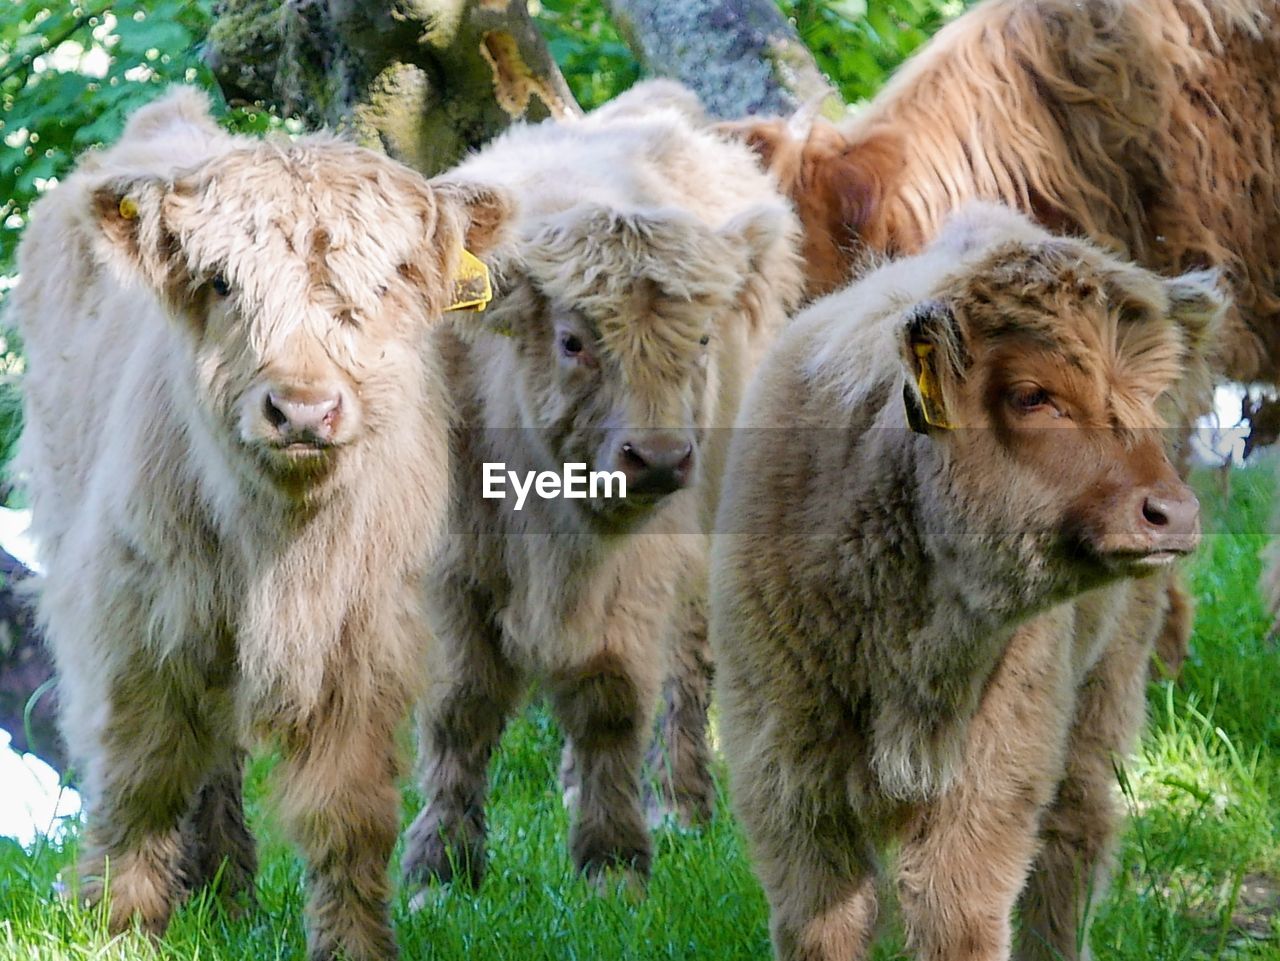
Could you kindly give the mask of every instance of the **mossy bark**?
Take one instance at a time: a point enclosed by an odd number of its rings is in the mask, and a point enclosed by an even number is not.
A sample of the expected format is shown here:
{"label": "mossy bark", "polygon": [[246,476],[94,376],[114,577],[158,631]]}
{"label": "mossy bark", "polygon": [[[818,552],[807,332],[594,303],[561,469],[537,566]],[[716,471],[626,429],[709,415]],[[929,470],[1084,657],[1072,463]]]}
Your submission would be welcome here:
{"label": "mossy bark", "polygon": [[616,25],[648,73],[676,79],[696,91],[712,115],[730,120],[748,114],[785,115],[812,101],[826,97],[838,108],[840,99],[793,28],[770,0],[603,0]]}
{"label": "mossy bark", "polygon": [[205,55],[229,100],[270,104],[312,126],[348,130],[357,139],[431,175],[449,167],[517,119],[537,120],[580,111],[530,16],[524,0],[218,0]]}

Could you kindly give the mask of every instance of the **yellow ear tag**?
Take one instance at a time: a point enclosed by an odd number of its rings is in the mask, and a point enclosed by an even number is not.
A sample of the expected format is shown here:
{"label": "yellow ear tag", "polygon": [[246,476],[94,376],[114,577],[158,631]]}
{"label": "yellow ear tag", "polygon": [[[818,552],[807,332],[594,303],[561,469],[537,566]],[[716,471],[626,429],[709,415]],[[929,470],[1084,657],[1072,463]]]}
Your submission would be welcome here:
{"label": "yellow ear tag", "polygon": [[928,425],[940,429],[950,429],[954,427],[947,420],[941,391],[931,357],[935,346],[925,343],[917,343],[912,346],[920,364],[920,371],[917,384],[922,403],[925,421]]}
{"label": "yellow ear tag", "polygon": [[486,265],[467,249],[462,248],[453,290],[453,301],[446,309],[447,311],[462,310],[484,311],[493,296],[490,272]]}
{"label": "yellow ear tag", "polygon": [[137,204],[132,198],[126,196],[121,198],[118,209],[121,217],[126,220],[132,220],[137,218],[139,211]]}

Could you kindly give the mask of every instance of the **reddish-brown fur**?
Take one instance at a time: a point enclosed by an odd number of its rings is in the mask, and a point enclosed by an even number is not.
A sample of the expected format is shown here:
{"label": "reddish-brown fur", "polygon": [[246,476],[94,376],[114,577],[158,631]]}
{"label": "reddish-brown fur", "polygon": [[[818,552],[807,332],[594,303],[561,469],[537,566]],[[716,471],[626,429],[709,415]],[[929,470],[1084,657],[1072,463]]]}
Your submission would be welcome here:
{"label": "reddish-brown fur", "polygon": [[734,127],[766,160],[796,204],[807,234],[807,280],[812,297],[829,292],[849,280],[866,254],[913,253],[932,236],[948,212],[967,198],[999,200],[1024,211],[1053,231],[1083,233],[1152,269],[1168,273],[1212,265],[1225,269],[1235,301],[1218,341],[1218,368],[1235,380],[1280,380],[1280,136],[1280,93],[1275,64],[1280,61],[1280,5],[1274,0],[1238,0],[1211,4],[1196,0],[994,0],[971,11],[938,34],[866,109],[840,128],[819,121],[804,141],[794,136],[784,121],[744,121]]}
{"label": "reddish-brown fur", "polygon": [[[956,20],[909,62],[873,103],[842,127],[819,121],[804,140],[779,119],[727,125],[756,149],[794,201],[805,231],[806,280],[810,297],[832,292],[881,256],[914,253],[931,238],[950,209],[971,197],[998,200],[1028,213],[1050,230],[1086,235],[1147,267],[1168,274],[1206,266],[1223,268],[1234,300],[1215,344],[1215,369],[1236,380],[1280,380],[1280,87],[1275,78],[1280,55],[1280,4],[1273,0],[1083,0],[991,0]],[[1163,666],[1174,670],[1186,656],[1194,603],[1175,577],[1170,584],[1171,617],[1156,647]]]}
{"label": "reddish-brown fur", "polygon": [[1159,427],[1199,396],[1210,375],[1203,354],[1223,305],[1211,273],[1162,280],[1076,239],[1054,237],[1005,210],[984,205],[956,218],[923,253],[893,262],[797,315],[764,362],[747,393],[731,447],[713,551],[710,631],[716,659],[721,734],[734,796],[770,906],[774,945],[779,961],[852,961],[867,957],[877,912],[879,856],[897,840],[897,888],[912,956],[931,961],[1008,961],[1015,937],[1011,916],[1020,903],[1022,923],[1015,956],[1023,961],[1086,958],[1078,940],[1106,883],[1118,814],[1113,763],[1129,751],[1143,717],[1146,664],[1167,606],[1163,581],[1147,574],[1197,543],[1199,506],[1169,461]]}

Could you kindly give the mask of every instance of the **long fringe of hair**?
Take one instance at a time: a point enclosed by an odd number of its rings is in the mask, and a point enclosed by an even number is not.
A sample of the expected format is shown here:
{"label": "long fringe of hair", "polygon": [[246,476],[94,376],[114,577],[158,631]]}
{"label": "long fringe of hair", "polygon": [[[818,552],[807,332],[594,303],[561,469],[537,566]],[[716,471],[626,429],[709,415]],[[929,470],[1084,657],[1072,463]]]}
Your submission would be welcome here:
{"label": "long fringe of hair", "polygon": [[1051,229],[1084,233],[1152,268],[1172,273],[1205,266],[1220,266],[1231,279],[1238,311],[1222,333],[1218,366],[1236,379],[1280,378],[1280,82],[1274,78],[1280,55],[1280,2],[1265,0],[996,0],[976,8],[940,32],[929,47],[904,67],[877,100],[843,129],[847,158],[878,154],[885,162],[872,172],[879,185],[856,232],[867,246],[882,250],[913,250],[935,234],[948,213],[972,197],[996,199],[1030,212]]}

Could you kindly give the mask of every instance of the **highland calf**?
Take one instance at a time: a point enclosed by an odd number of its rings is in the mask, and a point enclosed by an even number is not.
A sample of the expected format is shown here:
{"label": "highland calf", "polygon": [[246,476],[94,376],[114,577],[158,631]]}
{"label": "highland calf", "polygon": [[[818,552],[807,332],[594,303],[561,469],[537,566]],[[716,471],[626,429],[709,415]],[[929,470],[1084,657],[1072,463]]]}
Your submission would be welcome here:
{"label": "highland calf", "polygon": [[[1212,266],[1224,270],[1233,298],[1211,352],[1215,370],[1235,380],[1280,382],[1280,86],[1274,65],[1280,60],[1280,2],[1274,0],[988,0],[946,27],[908,62],[870,106],[840,128],[820,121],[806,132],[782,120],[749,120],[731,125],[764,159],[793,199],[803,223],[808,292],[817,296],[840,287],[878,255],[913,253],[931,238],[950,211],[971,198],[994,200],[1019,208],[1053,231],[1081,234],[1166,275]],[[1170,578],[1170,617],[1157,648],[1165,668],[1176,671],[1186,653],[1194,605],[1183,587]]]}
{"label": "highland calf", "polygon": [[84,785],[88,817],[79,894],[97,902],[109,877],[110,927],[118,931],[136,917],[149,931],[161,932],[182,895],[220,874],[227,893],[252,887],[255,860],[241,805],[241,749],[252,740],[267,739],[283,754],[276,776],[284,816],[307,861],[310,957],[386,960],[397,953],[388,921],[388,861],[399,823],[393,731],[417,694],[425,652],[419,585],[446,516],[448,401],[429,332],[450,304],[464,245],[479,252],[492,244],[508,213],[503,194],[427,181],[385,158],[325,135],[268,143],[225,134],[210,118],[202,94],[182,89],[135,114],[117,146],[92,156],[37,206],[19,253],[21,280],[12,302],[29,357],[24,457],[46,576],[38,609],[58,665],[64,732]]}
{"label": "highland calf", "polygon": [[[447,551],[429,579],[428,606],[445,662],[433,668],[420,731],[425,808],[410,829],[404,860],[406,874],[417,881],[463,879],[477,885],[483,872],[488,761],[530,678],[538,678],[565,733],[566,799],[575,810],[570,842],[575,866],[592,876],[614,866],[647,876],[651,846],[640,801],[641,761],[667,665],[704,602],[706,540],[728,431],[746,375],[799,293],[800,276],[792,246],[796,228],[791,212],[746,149],[695,127],[669,85],[643,86],[580,121],[513,128],[450,174],[461,181],[504,186],[521,200],[513,240],[493,253],[499,295],[474,330],[440,332],[451,388],[459,405]],[[506,500],[481,496],[486,462],[523,475],[573,465],[626,475],[626,498]],[[704,699],[683,706],[688,774],[703,805],[709,804]]]}
{"label": "highland calf", "polygon": [[909,942],[920,958],[994,960],[1010,956],[1012,910],[1022,897],[1021,958],[1077,958],[1090,902],[1102,896],[1115,820],[1113,757],[1126,755],[1143,718],[1146,665],[1168,602],[1158,572],[1199,542],[1198,504],[1167,458],[1161,427],[1196,399],[1210,376],[1205,357],[1223,306],[1212,273],[1161,279],[1076,240],[1055,238],[1004,208],[981,205],[958,214],[922,254],[890,264],[798,315],[766,360],[748,392],[728,462],[712,563],[711,630],[731,786],[769,902],[776,954],[787,961],[849,961],[866,956],[875,918],[877,858],[888,842],[898,839],[898,891]]}

